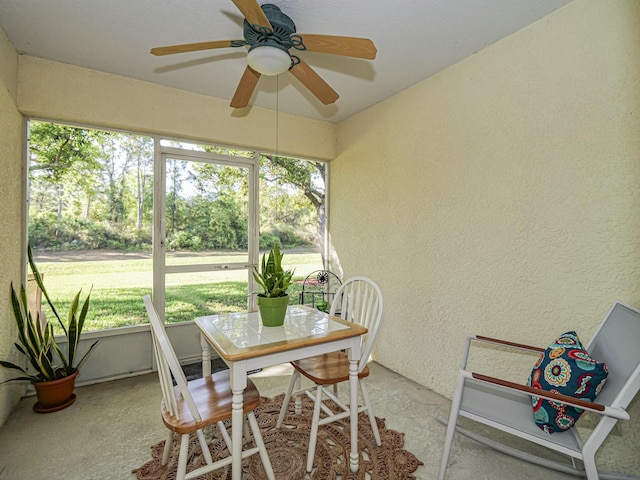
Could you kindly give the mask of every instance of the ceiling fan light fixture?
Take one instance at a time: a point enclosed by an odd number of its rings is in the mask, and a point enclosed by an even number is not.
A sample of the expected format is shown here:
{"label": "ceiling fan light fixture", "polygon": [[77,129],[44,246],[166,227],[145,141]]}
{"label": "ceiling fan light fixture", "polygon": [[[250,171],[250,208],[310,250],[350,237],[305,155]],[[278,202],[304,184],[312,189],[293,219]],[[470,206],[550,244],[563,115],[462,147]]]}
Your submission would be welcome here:
{"label": "ceiling fan light fixture", "polygon": [[287,71],[291,66],[291,58],[288,52],[280,48],[266,45],[261,45],[250,49],[247,56],[248,65],[254,70],[263,75],[272,76],[278,75]]}

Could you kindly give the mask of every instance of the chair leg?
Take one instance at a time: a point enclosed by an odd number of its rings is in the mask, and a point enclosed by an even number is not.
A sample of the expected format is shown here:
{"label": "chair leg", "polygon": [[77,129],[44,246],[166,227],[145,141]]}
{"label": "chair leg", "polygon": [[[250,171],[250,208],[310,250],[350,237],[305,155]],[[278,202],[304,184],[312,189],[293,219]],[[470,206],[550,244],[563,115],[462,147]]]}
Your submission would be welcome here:
{"label": "chair leg", "polygon": [[457,422],[464,384],[465,379],[462,375],[458,375],[458,384],[452,402],[445,439],[441,463],[441,467],[439,475],[439,480],[444,480],[448,463],[451,448]]}
{"label": "chair leg", "polygon": [[244,443],[246,443],[250,442],[251,438],[251,431],[247,420],[247,416],[245,416],[243,424],[243,431]]}
{"label": "chair leg", "polygon": [[315,453],[319,423],[319,419],[322,401],[323,388],[318,384],[317,388],[314,409],[309,441],[309,445],[307,461],[307,471],[309,474],[312,470]]}
{"label": "chair leg", "polygon": [[232,442],[227,430],[222,421],[217,421],[218,428],[230,453],[232,452]]}
{"label": "chair leg", "polygon": [[259,450],[259,454],[263,464],[268,480],[275,480],[275,476],[272,467],[260,430],[253,412],[249,412],[247,416],[253,435],[255,443]]}
{"label": "chair leg", "polygon": [[207,464],[210,465],[213,463],[213,460],[210,453],[208,444],[207,443],[202,429],[201,429],[196,432],[202,451],[204,457]]}
{"label": "chair leg", "polygon": [[163,466],[167,465],[174,437],[174,432],[170,430],[169,429],[168,435],[165,441],[165,445],[163,450],[162,461],[162,466]]}
{"label": "chair leg", "polygon": [[594,457],[590,456],[583,458],[583,463],[586,475],[587,480],[597,480],[600,478],[597,469]]}
{"label": "chair leg", "polygon": [[[302,397],[301,395],[297,395],[295,399],[295,414],[297,415],[301,415],[302,413]],[[295,390],[298,391],[301,389],[301,384],[302,382],[300,372],[299,374],[296,370],[295,375],[296,373],[295,380]]]}
{"label": "chair leg", "polygon": [[582,461],[587,480],[597,480],[604,475],[598,473],[595,461],[595,456],[597,451],[605,440],[617,422],[617,420],[611,417],[602,417],[594,429],[588,440],[582,447]]}
{"label": "chair leg", "polygon": [[359,382],[368,416],[370,422],[371,428],[373,432],[376,443],[379,447],[382,444],[375,416],[371,405],[366,387],[364,381],[359,381]]}
{"label": "chair leg", "polygon": [[186,469],[188,457],[189,434],[183,434],[181,438],[181,443],[178,461],[176,476],[176,480],[184,480],[186,473]]}
{"label": "chair leg", "polygon": [[296,370],[293,373],[286,393],[281,408],[276,425],[276,428],[280,428],[283,422],[291,397],[294,387],[296,383],[297,379],[299,379],[300,375]]}

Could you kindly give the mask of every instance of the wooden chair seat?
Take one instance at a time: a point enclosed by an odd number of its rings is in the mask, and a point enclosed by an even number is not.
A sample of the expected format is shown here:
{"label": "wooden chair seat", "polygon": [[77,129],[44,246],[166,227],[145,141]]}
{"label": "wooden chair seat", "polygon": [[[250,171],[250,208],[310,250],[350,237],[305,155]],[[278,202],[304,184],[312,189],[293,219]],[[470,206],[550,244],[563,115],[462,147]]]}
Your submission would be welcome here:
{"label": "wooden chair seat", "polygon": [[[319,355],[292,362],[292,366],[301,374],[318,385],[331,385],[343,382],[348,381],[349,377],[349,361],[348,356],[343,352],[332,352],[325,354]],[[363,370],[358,373],[359,380],[369,376],[369,369],[366,365]]]}
{"label": "wooden chair seat", "polygon": [[[162,400],[162,415],[165,426],[174,432],[182,434],[192,432],[232,417],[232,394],[230,386],[230,377],[229,370],[224,370],[207,377],[189,381],[186,385],[203,420],[196,421],[193,417],[177,386],[173,387],[177,400],[177,415],[171,415]],[[260,398],[259,392],[251,380],[247,378],[247,387],[244,392],[243,412],[247,414],[258,406]]]}

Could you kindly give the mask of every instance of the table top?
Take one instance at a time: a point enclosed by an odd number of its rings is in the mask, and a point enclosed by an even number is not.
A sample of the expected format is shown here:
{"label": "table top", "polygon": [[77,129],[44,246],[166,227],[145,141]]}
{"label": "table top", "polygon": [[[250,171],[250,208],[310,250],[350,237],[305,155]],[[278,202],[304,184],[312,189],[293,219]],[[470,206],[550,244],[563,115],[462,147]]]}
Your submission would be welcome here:
{"label": "table top", "polygon": [[267,327],[262,325],[258,312],[242,312],[199,317],[195,319],[195,323],[208,340],[225,360],[236,361],[304,347],[362,335],[368,331],[365,327],[345,321],[340,318],[303,305],[288,306],[284,324],[278,327]]}

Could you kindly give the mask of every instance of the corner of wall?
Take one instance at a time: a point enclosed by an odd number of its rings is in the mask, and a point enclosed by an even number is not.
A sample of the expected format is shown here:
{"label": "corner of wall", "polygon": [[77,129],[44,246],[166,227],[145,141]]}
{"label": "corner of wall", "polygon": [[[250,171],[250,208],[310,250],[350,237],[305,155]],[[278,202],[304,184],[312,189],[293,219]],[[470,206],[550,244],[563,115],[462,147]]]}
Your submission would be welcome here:
{"label": "corner of wall", "polygon": [[[2,268],[0,279],[0,358],[17,362],[17,353],[12,343],[16,335],[11,312],[9,291],[11,283],[20,284],[22,271],[20,261],[23,242],[23,204],[22,200],[23,170],[22,165],[23,119],[16,105],[18,54],[2,30],[0,30],[0,130],[3,134],[0,144],[0,169],[3,173],[0,177],[0,190],[3,194],[3,200],[0,206],[0,225],[4,226],[0,234],[0,264]],[[21,389],[19,385],[3,384],[0,388],[0,425],[4,424],[9,415],[20,399]],[[0,372],[0,381],[6,380],[12,374],[2,368]]]}
{"label": "corner of wall", "polygon": [[18,59],[19,55],[9,40],[4,31],[0,28],[0,84],[8,93],[15,105],[17,102],[17,85]]}

